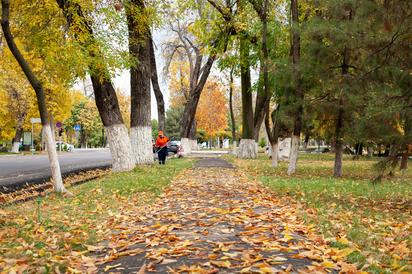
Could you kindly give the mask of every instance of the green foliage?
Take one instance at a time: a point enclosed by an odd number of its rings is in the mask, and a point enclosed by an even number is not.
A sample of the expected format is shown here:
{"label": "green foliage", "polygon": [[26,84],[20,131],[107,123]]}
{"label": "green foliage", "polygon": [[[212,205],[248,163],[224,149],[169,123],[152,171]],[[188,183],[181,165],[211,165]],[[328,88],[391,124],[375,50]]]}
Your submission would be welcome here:
{"label": "green foliage", "polygon": [[156,119],[152,119],[151,121],[152,133],[152,137],[155,141],[158,135],[158,121]]}
{"label": "green foliage", "polygon": [[166,114],[165,129],[166,127],[165,133],[170,137],[176,137],[180,136],[180,131],[181,125],[180,123],[184,108],[180,106],[178,107],[172,107],[167,110]]}
{"label": "green foliage", "polygon": [[266,139],[262,137],[263,138],[260,138],[258,145],[262,148],[263,148],[267,145],[266,140]]}

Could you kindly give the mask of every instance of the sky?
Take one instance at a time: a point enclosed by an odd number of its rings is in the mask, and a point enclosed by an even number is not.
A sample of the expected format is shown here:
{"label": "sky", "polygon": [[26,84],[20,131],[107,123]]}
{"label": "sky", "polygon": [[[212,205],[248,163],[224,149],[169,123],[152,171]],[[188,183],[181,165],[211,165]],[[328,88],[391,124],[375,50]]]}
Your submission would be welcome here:
{"label": "sky", "polygon": [[[158,72],[159,84],[164,97],[165,104],[165,108],[168,109],[169,105],[170,98],[169,93],[167,87],[167,83],[162,71],[165,64],[162,52],[162,43],[169,39],[168,32],[163,29],[153,30],[153,39],[155,43],[155,52]],[[119,90],[126,95],[130,95],[130,74],[128,70],[122,70],[117,73],[118,75],[113,79],[113,83],[116,90]],[[157,105],[156,101],[155,96],[152,89],[151,96],[151,113],[152,119],[158,119],[157,110]],[[76,90],[84,90],[84,86],[82,81],[80,81],[75,84],[73,88]],[[88,92],[92,92],[91,87],[91,83],[86,84]]]}

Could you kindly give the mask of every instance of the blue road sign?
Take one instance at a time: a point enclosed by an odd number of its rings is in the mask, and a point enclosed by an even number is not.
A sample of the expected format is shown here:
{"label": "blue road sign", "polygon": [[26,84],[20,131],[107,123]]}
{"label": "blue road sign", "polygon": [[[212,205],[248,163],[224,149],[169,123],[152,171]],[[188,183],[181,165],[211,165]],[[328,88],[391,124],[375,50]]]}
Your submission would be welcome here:
{"label": "blue road sign", "polygon": [[73,127],[75,131],[80,131],[81,130],[81,126],[79,125],[74,125],[74,127]]}

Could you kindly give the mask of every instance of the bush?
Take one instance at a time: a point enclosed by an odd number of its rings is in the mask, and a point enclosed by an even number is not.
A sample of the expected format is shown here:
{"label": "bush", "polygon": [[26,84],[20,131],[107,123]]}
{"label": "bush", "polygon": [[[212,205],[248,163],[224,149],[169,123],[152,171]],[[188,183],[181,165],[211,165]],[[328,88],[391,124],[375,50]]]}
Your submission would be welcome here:
{"label": "bush", "polygon": [[265,139],[262,137],[259,141],[259,143],[258,143],[260,147],[264,148],[267,144]]}

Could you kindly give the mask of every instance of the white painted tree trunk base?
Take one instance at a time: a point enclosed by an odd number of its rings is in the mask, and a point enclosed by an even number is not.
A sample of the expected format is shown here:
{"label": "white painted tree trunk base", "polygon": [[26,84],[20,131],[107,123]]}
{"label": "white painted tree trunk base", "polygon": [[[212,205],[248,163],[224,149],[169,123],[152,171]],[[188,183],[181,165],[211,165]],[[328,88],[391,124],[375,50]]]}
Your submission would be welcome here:
{"label": "white painted tree trunk base", "polygon": [[47,150],[52,176],[52,182],[54,189],[55,192],[64,193],[69,194],[67,195],[73,196],[70,192],[65,189],[62,178],[61,173],[56,147],[56,143],[54,139],[50,125],[43,125],[43,129],[45,145]]}
{"label": "white painted tree trunk base", "polygon": [[233,155],[237,155],[237,141],[233,141],[232,153]]}
{"label": "white painted tree trunk base", "polygon": [[299,143],[300,139],[299,136],[292,135],[291,146],[289,161],[288,170],[287,172],[289,176],[290,175],[294,174],[296,171],[298,157]]}
{"label": "white painted tree trunk base", "polygon": [[19,153],[19,147],[20,143],[18,142],[13,142],[12,147],[10,152],[13,153]]}
{"label": "white painted tree trunk base", "polygon": [[126,128],[124,124],[115,124],[117,125],[106,126],[107,138],[112,158],[112,168],[113,172],[118,172],[132,170],[135,165],[135,158],[133,153],[129,136]]}
{"label": "white painted tree trunk base", "polygon": [[130,128],[130,139],[133,152],[135,159],[137,165],[148,164],[153,164],[154,162],[152,143],[152,128],[149,126],[138,126]]}
{"label": "white painted tree trunk base", "polygon": [[198,147],[197,140],[191,139],[188,141],[190,142],[191,150],[198,150]]}
{"label": "white painted tree trunk base", "polygon": [[182,138],[181,141],[181,145],[183,149],[183,154],[186,155],[190,155],[192,150],[191,149],[191,140],[187,138]]}
{"label": "white painted tree trunk base", "polygon": [[288,161],[290,156],[291,142],[291,138],[287,138],[283,139],[279,138],[278,141],[278,159],[281,161]]}
{"label": "white painted tree trunk base", "polygon": [[241,139],[239,145],[239,147],[237,151],[237,157],[240,158],[249,159],[253,159],[257,158],[257,147],[256,143],[254,139]]}
{"label": "white painted tree trunk base", "polygon": [[272,144],[271,147],[271,157],[272,167],[277,167],[278,165],[278,144],[276,143],[277,144]]}

